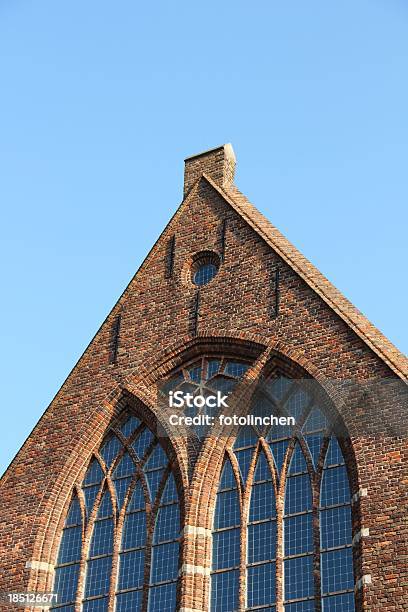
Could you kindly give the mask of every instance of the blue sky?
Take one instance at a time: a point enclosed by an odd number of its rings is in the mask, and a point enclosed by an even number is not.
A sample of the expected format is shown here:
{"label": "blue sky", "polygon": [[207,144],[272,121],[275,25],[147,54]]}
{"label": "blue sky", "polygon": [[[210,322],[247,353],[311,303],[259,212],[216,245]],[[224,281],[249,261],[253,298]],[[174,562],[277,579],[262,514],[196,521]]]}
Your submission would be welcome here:
{"label": "blue sky", "polygon": [[406,318],[407,291],[404,279],[407,259],[408,141],[408,5],[404,0],[272,1],[145,2],[93,0],[3,0],[0,5],[0,182],[2,282],[1,317],[2,321],[0,471],[4,470],[68,374],[181,200],[184,157],[226,142],[232,142],[238,159],[236,183],[265,215],[403,351],[408,345]]}

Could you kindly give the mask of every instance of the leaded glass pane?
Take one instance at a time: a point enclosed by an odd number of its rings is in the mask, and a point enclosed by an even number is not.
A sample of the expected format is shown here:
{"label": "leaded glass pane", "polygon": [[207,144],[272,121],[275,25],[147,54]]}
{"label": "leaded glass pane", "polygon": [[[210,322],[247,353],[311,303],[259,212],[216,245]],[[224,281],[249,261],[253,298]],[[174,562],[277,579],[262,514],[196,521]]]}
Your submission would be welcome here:
{"label": "leaded glass pane", "polygon": [[248,530],[248,563],[255,563],[261,561],[268,561],[276,558],[276,521],[269,521],[262,523],[258,523],[254,525],[249,525]]}
{"label": "leaded glass pane", "polygon": [[347,593],[329,597],[324,597],[322,601],[322,608],[324,612],[354,612],[355,608],[354,597],[354,593]]}
{"label": "leaded glass pane", "polygon": [[242,479],[244,484],[247,478],[253,453],[253,448],[239,451],[238,450],[235,454],[237,458]]}
{"label": "leaded glass pane", "polygon": [[301,430],[305,433],[309,433],[314,432],[321,431],[326,429],[328,424],[327,419],[319,408],[314,407],[310,412]]}
{"label": "leaded glass pane", "polygon": [[77,588],[79,572],[79,564],[78,564],[57,568],[56,567],[55,574],[54,590],[58,595],[58,603],[60,604],[74,602]]}
{"label": "leaded glass pane", "polygon": [[339,444],[337,438],[333,437],[330,440],[326,455],[325,462],[325,467],[328,467],[341,464],[344,464],[344,460],[342,452]]}
{"label": "leaded glass pane", "polygon": [[220,360],[210,360],[208,361],[207,372],[207,379],[209,379],[218,373],[221,364]]}
{"label": "leaded glass pane", "polygon": [[321,497],[320,504],[322,507],[345,503],[350,503],[350,489],[346,469],[345,465],[335,468],[324,469],[321,490]]}
{"label": "leaded glass pane", "polygon": [[230,571],[214,574],[212,575],[211,586],[211,609],[215,612],[236,612],[238,605],[239,573],[238,569]]}
{"label": "leaded glass pane", "polygon": [[132,494],[127,510],[129,512],[135,511],[137,510],[141,510],[145,508],[145,499],[142,485],[140,481],[138,481]]}
{"label": "leaded glass pane", "polygon": [[152,432],[147,428],[145,428],[131,445],[139,459],[142,460],[148,448],[152,442],[154,438]]}
{"label": "leaded glass pane", "polygon": [[121,590],[133,588],[140,588],[143,586],[144,570],[144,550],[138,550],[129,552],[120,554],[118,589]]}
{"label": "leaded glass pane", "polygon": [[228,527],[238,526],[240,523],[240,512],[239,499],[237,490],[227,491],[218,493],[217,498],[215,514],[215,529],[220,529]]}
{"label": "leaded glass pane", "polygon": [[241,427],[236,438],[233,446],[234,450],[251,446],[252,447],[257,445],[258,441],[258,437],[253,428],[249,426]]}
{"label": "leaded glass pane", "polygon": [[237,484],[231,463],[227,458],[224,464],[222,472],[220,481],[219,490],[227,489],[232,488],[236,488]]}
{"label": "leaded glass pane", "polygon": [[154,533],[153,543],[156,544],[178,538],[180,530],[180,521],[179,508],[177,504],[173,504],[167,506],[161,507],[158,511]]}
{"label": "leaded glass pane", "polygon": [[227,362],[226,367],[225,365],[224,373],[237,378],[241,378],[245,373],[248,369],[249,365],[247,364],[240,363],[236,362]]}
{"label": "leaded glass pane", "polygon": [[83,485],[100,484],[104,477],[104,473],[98,461],[95,457],[91,462],[88,468],[83,481]]}
{"label": "leaded glass pane", "polygon": [[287,392],[292,384],[293,381],[284,377],[280,377],[269,382],[268,387],[271,393],[279,400],[281,400]]}
{"label": "leaded glass pane", "polygon": [[304,455],[299,443],[296,443],[294,448],[290,462],[288,473],[292,475],[293,474],[305,472],[307,471],[307,466]]}
{"label": "leaded glass pane", "polygon": [[310,552],[313,552],[313,519],[312,514],[304,514],[289,518],[285,518],[284,523],[284,552],[285,556],[293,555]]}
{"label": "leaded glass pane", "polygon": [[149,489],[151,500],[153,504],[155,501],[164,472],[164,470],[154,470],[156,471],[147,472],[146,477]]}
{"label": "leaded glass pane", "polygon": [[124,478],[118,479],[113,481],[117,499],[118,509],[120,510],[122,507],[128,490],[131,482],[131,477],[126,477],[128,478]]}
{"label": "leaded glass pane", "polygon": [[296,603],[286,604],[284,607],[285,612],[315,612],[315,605],[314,600],[306,600],[308,601],[294,602]]}
{"label": "leaded glass pane", "polygon": [[354,585],[352,557],[352,548],[347,548],[338,550],[322,553],[321,558],[322,586],[322,593],[328,593],[349,589],[353,589]]}
{"label": "leaded glass pane", "polygon": [[120,478],[132,475],[135,469],[135,466],[128,452],[126,452],[122,457],[114,470],[113,474],[113,478],[117,479]]}
{"label": "leaded glass pane", "polygon": [[100,503],[97,515],[97,518],[105,518],[113,515],[113,510],[111,498],[110,494],[108,490],[107,489],[103,495],[102,500]]}
{"label": "leaded glass pane", "polygon": [[313,556],[306,556],[284,560],[284,578],[285,600],[301,598],[311,596],[313,595],[314,588],[313,575]]}
{"label": "leaded glass pane", "polygon": [[240,530],[236,528],[219,532],[213,533],[213,569],[225,569],[239,566],[240,554]]}
{"label": "leaded glass pane", "polygon": [[82,526],[72,527],[64,529],[59,549],[57,564],[63,564],[75,561],[80,561],[82,541]]}
{"label": "leaded glass pane", "polygon": [[257,606],[267,604],[274,603],[276,599],[275,574],[275,563],[268,563],[248,568],[247,602],[249,606]]}
{"label": "leaded glass pane", "polygon": [[151,584],[152,584],[169,580],[176,580],[178,573],[178,561],[179,545],[177,541],[172,543],[164,544],[158,546],[154,546],[153,549],[151,575]]}
{"label": "leaded glass pane", "polygon": [[104,597],[106,598],[100,598],[89,601],[84,602],[82,610],[84,611],[82,612],[107,612],[108,608],[108,598]]}
{"label": "leaded glass pane", "polygon": [[268,464],[265,454],[261,452],[258,457],[255,470],[254,478],[254,482],[261,482],[267,480],[271,480],[272,478],[271,471]]}
{"label": "leaded glass pane", "polygon": [[72,500],[70,506],[65,523],[65,527],[80,525],[82,522],[82,518],[80,504],[78,499],[75,495]]}
{"label": "leaded glass pane", "polygon": [[167,456],[165,452],[161,446],[157,444],[145,465],[144,468],[145,471],[156,470],[154,469],[166,467],[168,460]]}
{"label": "leaded glass pane", "polygon": [[351,510],[350,506],[343,506],[327,510],[321,511],[320,516],[321,542],[321,546],[323,549],[336,547],[344,545],[351,544],[352,540],[351,517]]}
{"label": "leaded glass pane", "polygon": [[85,597],[89,597],[108,594],[109,590],[109,585],[110,579],[112,558],[110,556],[89,560],[87,563],[85,590]]}
{"label": "leaded glass pane", "polygon": [[289,444],[289,440],[283,440],[278,442],[272,443],[270,446],[278,473],[280,473],[282,469],[285,457]]}
{"label": "leaded glass pane", "polygon": [[129,549],[143,547],[146,541],[146,513],[142,511],[134,513],[126,515],[123,529],[122,542],[122,550],[127,550]]}
{"label": "leaded glass pane", "polygon": [[89,517],[92,511],[94,504],[96,498],[99,491],[100,485],[95,485],[93,486],[87,487],[83,489],[83,491],[85,499],[85,505],[88,517]]}
{"label": "leaded glass pane", "polygon": [[119,440],[116,436],[111,436],[101,448],[100,453],[105,462],[108,469],[111,465],[118,454],[122,447],[122,446]]}
{"label": "leaded glass pane", "polygon": [[113,550],[113,522],[111,518],[107,519],[99,520],[95,522],[92,537],[91,539],[89,556],[94,557],[106,554],[111,554]]}
{"label": "leaded glass pane", "polygon": [[267,483],[255,484],[253,485],[251,493],[250,512],[249,518],[250,522],[258,521],[275,517],[276,515],[276,511],[274,487],[272,482],[265,482]]}
{"label": "leaded glass pane", "polygon": [[309,395],[302,389],[298,389],[292,394],[288,400],[285,405],[285,410],[289,416],[293,416],[296,422],[298,422],[303,414],[310,401]]}
{"label": "leaded glass pane", "polygon": [[286,485],[285,502],[285,514],[292,514],[312,509],[312,496],[309,475],[305,474],[306,475],[296,476],[288,478]]}
{"label": "leaded glass pane", "polygon": [[116,601],[115,612],[140,612],[142,604],[142,590],[132,591],[124,593],[118,594],[116,597]]}
{"label": "leaded glass pane", "polygon": [[313,434],[309,434],[304,437],[311,455],[314,468],[317,468],[319,458],[324,437],[323,434],[315,433]]}
{"label": "leaded glass pane", "polygon": [[159,586],[151,587],[149,590],[149,603],[148,608],[149,612],[176,612],[176,599],[177,587],[176,583],[172,583]]}
{"label": "leaded glass pane", "polygon": [[170,473],[165,486],[161,499],[161,503],[164,504],[169,503],[174,501],[178,501],[178,494],[176,484],[172,473]]}
{"label": "leaded glass pane", "polygon": [[123,424],[120,428],[120,430],[125,437],[128,438],[137,428],[140,424],[140,420],[134,416],[132,414]]}

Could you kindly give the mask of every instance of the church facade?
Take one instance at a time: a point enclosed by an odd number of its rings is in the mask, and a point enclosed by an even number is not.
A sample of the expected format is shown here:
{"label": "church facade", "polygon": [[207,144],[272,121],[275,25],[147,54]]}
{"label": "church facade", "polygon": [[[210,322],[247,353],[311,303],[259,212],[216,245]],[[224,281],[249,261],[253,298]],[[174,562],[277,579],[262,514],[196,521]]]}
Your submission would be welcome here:
{"label": "church facade", "polygon": [[79,361],[0,481],[0,574],[1,610],[17,609],[6,593],[55,593],[49,609],[61,612],[242,612],[246,611],[281,612],[395,612],[408,609],[407,359],[307,261],[287,239],[259,213],[234,184],[235,156],[230,144],[185,159],[184,200]]}

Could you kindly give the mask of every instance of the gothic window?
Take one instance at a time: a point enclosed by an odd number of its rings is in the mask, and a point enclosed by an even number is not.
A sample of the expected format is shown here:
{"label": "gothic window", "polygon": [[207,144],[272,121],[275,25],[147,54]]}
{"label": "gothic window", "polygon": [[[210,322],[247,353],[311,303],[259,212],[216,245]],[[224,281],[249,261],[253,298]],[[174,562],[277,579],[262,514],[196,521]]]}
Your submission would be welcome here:
{"label": "gothic window", "polygon": [[[54,590],[58,595],[58,605],[52,609],[61,612],[74,612],[76,603],[82,602],[82,612],[106,612],[111,601],[115,601],[115,612],[136,612],[146,605],[149,611],[171,612],[176,610],[176,593],[179,563],[180,516],[177,488],[167,455],[153,433],[131,413],[127,412],[117,426],[111,428],[89,465],[81,485],[73,495],[61,537],[55,572]],[[85,569],[82,581],[80,567]]]}
{"label": "gothic window", "polygon": [[[296,426],[273,426],[268,429],[245,426],[240,429],[233,444],[227,448],[217,493],[213,529],[211,589],[211,611],[216,612],[235,612],[244,603],[246,611],[275,611],[277,603],[283,603],[285,612],[312,612],[318,599],[323,611],[350,612],[354,611],[354,586],[351,527],[351,493],[343,454],[330,422],[310,391],[303,388],[301,382],[280,378],[267,385],[267,391],[254,402],[252,413],[295,416]],[[278,580],[283,586],[277,590]]]}

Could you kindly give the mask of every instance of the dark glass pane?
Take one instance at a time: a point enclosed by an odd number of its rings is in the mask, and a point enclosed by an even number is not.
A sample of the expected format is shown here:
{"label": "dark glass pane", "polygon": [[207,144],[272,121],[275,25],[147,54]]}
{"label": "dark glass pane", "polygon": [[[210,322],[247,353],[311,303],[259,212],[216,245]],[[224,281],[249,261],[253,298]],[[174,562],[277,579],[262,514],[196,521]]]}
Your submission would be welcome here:
{"label": "dark glass pane", "polygon": [[144,467],[144,471],[154,470],[158,468],[162,468],[167,466],[169,460],[165,452],[161,446],[157,444]]}
{"label": "dark glass pane", "polygon": [[237,484],[231,463],[228,458],[224,464],[222,471],[220,482],[219,489],[220,490],[231,488],[236,488]]}
{"label": "dark glass pane", "polygon": [[106,518],[113,515],[113,510],[111,498],[110,494],[108,490],[107,489],[103,495],[97,514],[97,518]]}
{"label": "dark glass pane", "polygon": [[351,509],[348,505],[343,507],[333,508],[333,509],[321,511],[320,516],[321,542],[321,548],[330,548],[344,545],[352,543],[352,534]]}
{"label": "dark glass pane", "polygon": [[307,472],[307,465],[304,457],[303,452],[299,444],[300,443],[296,443],[292,453],[292,456],[290,461],[288,473],[293,474],[301,472]]}
{"label": "dark glass pane", "polygon": [[248,530],[248,563],[253,563],[261,561],[268,561],[276,558],[276,521],[270,522],[271,521],[264,523],[260,523],[253,525],[249,525]]}
{"label": "dark glass pane", "polygon": [[233,376],[237,378],[241,378],[245,373],[248,369],[249,365],[237,362],[234,362],[228,361],[224,369],[224,373],[228,375]]}
{"label": "dark glass pane", "polygon": [[58,596],[58,603],[60,604],[74,602],[78,583],[79,568],[79,564],[67,566],[66,567],[56,568],[55,573],[54,586],[53,590]]}
{"label": "dark glass pane", "polygon": [[82,522],[82,517],[81,513],[80,504],[78,499],[75,495],[72,500],[70,506],[65,523],[65,527],[73,526],[76,525],[80,525]]}
{"label": "dark glass pane", "polygon": [[213,534],[213,557],[212,559],[213,569],[225,569],[239,566],[240,554],[240,529],[232,529]]}
{"label": "dark glass pane", "polygon": [[137,510],[145,509],[145,499],[141,482],[138,481],[133,492],[128,506],[126,511],[131,512]]}
{"label": "dark glass pane", "polygon": [[120,554],[119,567],[119,572],[118,589],[120,590],[132,588],[139,588],[143,586],[144,570],[144,549]]}
{"label": "dark glass pane", "polygon": [[351,498],[349,484],[345,466],[340,467],[325,469],[323,473],[322,485],[321,486],[321,497],[320,506],[329,506],[344,503],[350,503]]}
{"label": "dark glass pane", "polygon": [[[75,605],[68,605],[70,606],[66,606],[58,607],[59,608],[53,607],[49,609],[51,610],[56,610],[59,612],[75,612]],[[47,609],[48,611],[48,608]]]}
{"label": "dark glass pane", "polygon": [[139,419],[132,415],[131,415],[120,428],[120,430],[125,437],[129,437],[137,428],[140,424],[140,423]]}
{"label": "dark glass pane", "polygon": [[168,580],[176,580],[178,573],[178,567],[179,545],[177,541],[173,543],[165,544],[153,547],[151,577],[151,584]]}
{"label": "dark glass pane", "polygon": [[83,481],[83,485],[88,485],[101,483],[104,477],[104,473],[97,459],[93,459],[90,464],[86,473]]}
{"label": "dark glass pane", "polygon": [[113,478],[119,478],[123,477],[130,476],[134,473],[135,469],[135,465],[128,452],[126,452],[120,460],[113,473]]}
{"label": "dark glass pane", "polygon": [[174,582],[173,584],[168,584],[149,588],[149,601],[148,608],[149,612],[176,612],[176,594],[177,586]]}
{"label": "dark glass pane", "polygon": [[274,487],[272,482],[266,482],[268,483],[256,484],[253,485],[251,495],[249,520],[252,522],[272,518],[276,516],[276,511]]}
{"label": "dark glass pane", "polygon": [[305,475],[291,477],[287,479],[285,497],[285,514],[290,514],[312,509],[312,498],[310,481],[309,477],[306,473]]}
{"label": "dark glass pane", "polygon": [[154,503],[162,478],[163,478],[164,470],[157,470],[155,471],[147,472],[146,477],[152,503]]}
{"label": "dark glass pane", "polygon": [[253,454],[253,449],[248,449],[239,451],[235,452],[238,462],[242,479],[243,483],[245,483],[247,478],[251,461]]}
{"label": "dark glass pane", "polygon": [[162,504],[169,503],[169,502],[178,501],[178,494],[176,485],[173,474],[171,472],[167,480],[162,496],[161,501]]}
{"label": "dark glass pane", "polygon": [[85,589],[85,597],[89,597],[108,594],[111,571],[112,558],[110,556],[92,560],[87,562]]}
{"label": "dark glass pane", "polygon": [[82,540],[82,526],[65,528],[63,532],[58,555],[57,564],[63,564],[75,561],[80,561]]}
{"label": "dark glass pane", "polygon": [[313,519],[312,514],[307,514],[284,519],[284,552],[285,556],[299,554],[309,552],[313,552]]}
{"label": "dark glass pane", "polygon": [[275,571],[275,563],[269,563],[248,568],[248,584],[247,588],[248,606],[254,606],[274,603],[276,599]]}
{"label": "dark glass pane", "polygon": [[127,550],[132,548],[136,548],[144,546],[146,541],[146,516],[145,512],[138,512],[126,515],[123,529],[122,544],[122,550]]}
{"label": "dark glass pane", "polygon": [[238,608],[239,570],[234,570],[212,575],[211,584],[211,609],[215,612],[235,612]]}
{"label": "dark glass pane", "polygon": [[332,437],[329,444],[326,455],[325,462],[325,467],[329,467],[335,465],[344,464],[344,460],[342,452],[337,439],[334,437]]}
{"label": "dark glass pane", "polygon": [[95,485],[93,486],[87,487],[83,489],[83,491],[85,499],[85,504],[88,517],[89,517],[92,511],[94,504],[96,498],[99,491],[100,485]]}
{"label": "dark glass pane", "polygon": [[89,601],[83,603],[83,609],[82,607],[83,612],[107,612],[108,608],[108,599],[106,598],[101,598]]}
{"label": "dark glass pane", "polygon": [[178,538],[180,531],[180,519],[179,508],[177,504],[174,504],[166,506],[160,508],[157,515],[154,533],[153,543],[156,544]]}
{"label": "dark glass pane", "polygon": [[105,443],[100,451],[100,453],[103,458],[108,469],[111,465],[118,454],[122,447],[121,443],[116,436],[112,436]]}
{"label": "dark glass pane", "polygon": [[282,377],[269,381],[268,382],[268,388],[271,393],[280,401],[287,392],[292,384],[292,380]]}
{"label": "dark glass pane", "polygon": [[201,365],[199,365],[189,369],[188,372],[191,380],[197,383],[201,383],[202,371]]}
{"label": "dark glass pane", "polygon": [[272,479],[272,475],[265,455],[263,452],[260,452],[257,462],[255,470],[254,478],[254,482],[258,482]]}
{"label": "dark glass pane", "polygon": [[321,558],[322,584],[322,593],[328,593],[354,588],[352,553],[352,548],[348,548],[324,553],[322,553]]}
{"label": "dark glass pane", "polygon": [[131,477],[124,478],[118,479],[113,481],[117,499],[117,502],[119,510],[122,508],[125,497],[131,482]]}
{"label": "dark glass pane", "polygon": [[354,593],[349,593],[323,598],[322,602],[322,606],[323,612],[354,612],[355,608]]}
{"label": "dark glass pane", "polygon": [[214,523],[215,529],[237,526],[240,524],[240,510],[238,492],[234,490],[218,493],[217,497]]}
{"label": "dark glass pane", "polygon": [[93,557],[105,554],[111,554],[113,550],[113,520],[110,518],[95,522],[92,536],[90,546],[89,556]]}
{"label": "dark glass pane", "polygon": [[151,431],[146,427],[137,438],[131,445],[140,460],[142,460],[148,448],[152,442],[154,437]]}
{"label": "dark glass pane", "polygon": [[307,556],[290,559],[284,561],[284,578],[285,600],[295,599],[305,597],[312,596],[314,591],[313,572],[313,556]]}
{"label": "dark glass pane", "polygon": [[119,594],[116,597],[116,603],[115,612],[140,612],[142,604],[142,591],[133,591],[125,593]]}

